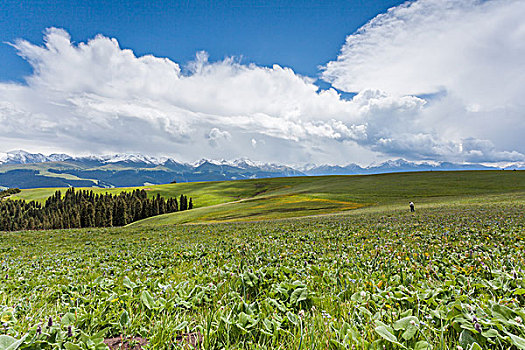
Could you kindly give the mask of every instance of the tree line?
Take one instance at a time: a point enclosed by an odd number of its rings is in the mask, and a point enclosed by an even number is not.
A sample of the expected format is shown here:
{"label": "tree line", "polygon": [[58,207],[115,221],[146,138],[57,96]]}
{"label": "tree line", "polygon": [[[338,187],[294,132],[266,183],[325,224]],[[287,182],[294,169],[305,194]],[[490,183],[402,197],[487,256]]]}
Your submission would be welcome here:
{"label": "tree line", "polygon": [[2,198],[10,196],[14,194],[20,193],[22,191],[18,188],[11,188],[4,190],[0,190],[0,198]]}
{"label": "tree line", "polygon": [[102,194],[96,194],[91,190],[77,190],[70,188],[63,194],[59,190],[47,199],[44,204],[34,201],[11,200],[9,199],[0,201],[0,231],[51,229],[94,227],[101,227],[122,226],[132,222],[153,216],[168,213],[192,209],[193,205],[192,199],[184,195],[180,195],[179,202],[176,197],[166,199],[158,195],[149,199],[145,190],[135,190],[131,192],[122,192],[116,196],[108,193]]}

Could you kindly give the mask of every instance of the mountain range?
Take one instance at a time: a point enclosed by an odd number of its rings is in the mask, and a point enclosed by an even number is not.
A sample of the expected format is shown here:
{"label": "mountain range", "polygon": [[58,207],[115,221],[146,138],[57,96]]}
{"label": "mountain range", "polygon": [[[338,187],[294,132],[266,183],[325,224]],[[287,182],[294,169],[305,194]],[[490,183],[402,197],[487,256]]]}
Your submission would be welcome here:
{"label": "mountain range", "polygon": [[[317,165],[311,164],[298,168],[279,164],[255,162],[248,159],[239,159],[231,161],[223,160],[219,161],[204,159],[192,164],[179,162],[170,158],[158,158],[135,154],[124,154],[74,157],[66,154],[52,154],[47,156],[39,153],[35,154],[20,150],[0,154],[0,187],[22,188],[59,187],[117,187],[138,186],[176,182],[214,181],[296,176],[373,174],[395,172],[455,170],[495,170],[501,168],[479,164],[460,164],[444,162],[429,162],[419,163],[398,159],[363,167],[356,164],[349,164],[345,166],[331,165]],[[525,169],[525,164],[513,163],[511,169]]]}

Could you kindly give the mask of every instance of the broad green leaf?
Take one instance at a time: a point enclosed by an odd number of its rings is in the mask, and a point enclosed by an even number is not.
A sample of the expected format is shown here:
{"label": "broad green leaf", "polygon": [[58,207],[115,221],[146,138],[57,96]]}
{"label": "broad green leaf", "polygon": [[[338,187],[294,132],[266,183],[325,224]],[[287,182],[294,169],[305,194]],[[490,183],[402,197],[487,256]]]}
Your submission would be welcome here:
{"label": "broad green leaf", "polygon": [[268,298],[267,300],[269,304],[270,304],[276,308],[280,311],[284,313],[288,310],[287,309],[286,306],[282,304],[277,300],[272,298]]}
{"label": "broad green leaf", "polygon": [[18,340],[8,335],[0,335],[0,349],[6,349],[11,345],[13,344]]}
{"label": "broad green leaf", "polygon": [[390,342],[398,345],[404,348],[406,348],[405,346],[398,342],[397,338],[393,333],[393,329],[388,326],[382,322],[380,321],[376,321],[376,325],[375,330],[382,338]]}
{"label": "broad green leaf", "polygon": [[64,346],[66,349],[67,350],[81,350],[82,348],[78,345],[74,344],[70,342],[68,342],[64,344]]}
{"label": "broad green leaf", "polygon": [[480,345],[476,342],[472,344],[470,348],[470,350],[483,350]]}
{"label": "broad green leaf", "polygon": [[126,288],[132,289],[136,287],[136,284],[130,280],[126,275],[123,280],[123,286],[128,287]]}
{"label": "broad green leaf", "polygon": [[141,300],[144,305],[150,310],[153,309],[156,305],[155,301],[151,295],[147,290],[144,290],[141,294]]}
{"label": "broad green leaf", "polygon": [[509,336],[513,345],[514,345],[520,349],[525,349],[525,339],[515,335],[508,333]]}
{"label": "broad green leaf", "polygon": [[418,318],[414,316],[408,316],[403,318],[402,318],[394,323],[393,328],[395,330],[405,330],[410,327],[418,324],[419,322]]}
{"label": "broad green leaf", "polygon": [[486,331],[484,331],[480,334],[483,334],[481,335],[487,338],[498,337],[499,334],[497,330],[493,329],[489,329]]}
{"label": "broad green leaf", "polygon": [[70,312],[67,312],[61,319],[61,324],[65,326],[68,326],[74,324],[76,319],[74,314]]}
{"label": "broad green leaf", "polygon": [[305,288],[299,288],[295,289],[290,298],[290,303],[293,305],[302,301],[306,300],[308,296],[308,292],[307,288],[303,287]]}
{"label": "broad green leaf", "polygon": [[298,319],[296,315],[290,312],[287,312],[287,317],[290,322],[294,325],[297,326],[298,323]]}
{"label": "broad green leaf", "polygon": [[124,328],[126,328],[128,325],[129,327],[130,319],[129,315],[127,311],[127,310],[124,310],[121,315],[120,318],[119,322],[121,327]]}
{"label": "broad green leaf", "polygon": [[7,335],[0,335],[0,350],[15,350],[19,348],[24,341],[27,336],[27,335],[18,340],[17,339]]}
{"label": "broad green leaf", "polygon": [[477,341],[476,340],[473,336],[471,332],[467,330],[463,330],[460,334],[459,340],[459,344],[465,349],[467,349],[473,344]]}
{"label": "broad green leaf", "polygon": [[420,341],[415,344],[414,350],[431,350],[432,348],[430,344],[428,342],[424,341]]}
{"label": "broad green leaf", "polygon": [[412,316],[412,310],[410,309],[400,314],[401,318],[402,317]]}
{"label": "broad green leaf", "polygon": [[417,332],[418,331],[418,327],[416,326],[409,326],[402,334],[401,336],[403,339],[408,340],[412,339]]}
{"label": "broad green leaf", "polygon": [[495,303],[492,307],[493,315],[502,320],[507,321],[513,317],[514,312],[509,307]]}
{"label": "broad green leaf", "polygon": [[404,331],[401,336],[404,340],[409,340],[417,333],[419,321],[417,317],[413,316],[408,316],[399,320],[394,323],[393,328],[396,330],[404,330]]}
{"label": "broad green leaf", "polygon": [[372,317],[373,315],[369,310],[362,306],[361,305],[358,309],[365,315],[369,317]]}

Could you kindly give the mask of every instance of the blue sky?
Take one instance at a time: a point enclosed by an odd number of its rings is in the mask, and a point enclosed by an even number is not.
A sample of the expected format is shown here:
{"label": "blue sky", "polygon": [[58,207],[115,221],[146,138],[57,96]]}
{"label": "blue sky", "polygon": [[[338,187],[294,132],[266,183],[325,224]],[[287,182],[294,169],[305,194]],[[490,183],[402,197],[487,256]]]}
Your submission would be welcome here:
{"label": "blue sky", "polygon": [[347,164],[353,162],[363,165],[396,158],[420,161],[479,162],[505,164],[525,161],[525,103],[522,96],[525,89],[525,1],[513,0],[315,1],[180,1],[5,1],[0,2],[0,140],[0,161],[9,150],[22,149],[32,152],[81,154],[136,153],[153,156],[168,156],[188,163],[202,158],[219,159],[249,158],[256,161],[297,165],[309,163]]}
{"label": "blue sky", "polygon": [[177,62],[185,62],[193,59],[197,51],[204,50],[208,52],[211,60],[219,60],[229,56],[242,57],[243,62],[267,66],[277,64],[293,68],[296,73],[317,77],[319,67],[337,56],[346,36],[380,13],[402,2],[398,0],[294,1],[206,1],[199,0],[169,1],[80,1],[76,0],[66,1],[5,0],[0,3],[0,41],[4,43],[0,49],[0,80],[19,80],[32,71],[30,65],[16,55],[16,51],[5,43],[21,38],[41,44],[43,29],[50,27],[66,28],[74,41],[84,41],[100,33],[118,39],[123,48],[132,48],[137,55],[152,54],[156,56],[168,57]]}

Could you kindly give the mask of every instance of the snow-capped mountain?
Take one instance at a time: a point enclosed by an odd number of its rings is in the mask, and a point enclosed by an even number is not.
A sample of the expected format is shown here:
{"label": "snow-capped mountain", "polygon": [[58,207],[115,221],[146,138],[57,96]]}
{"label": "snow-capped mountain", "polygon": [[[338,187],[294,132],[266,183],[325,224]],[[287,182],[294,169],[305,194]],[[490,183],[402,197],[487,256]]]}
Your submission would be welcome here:
{"label": "snow-capped mountain", "polygon": [[47,157],[48,161],[55,162],[59,162],[67,160],[72,158],[72,157],[66,154],[52,154]]}
{"label": "snow-capped mountain", "polygon": [[69,160],[82,160],[99,161],[105,163],[116,163],[123,162],[153,164],[159,165],[164,163],[169,158],[159,158],[146,156],[138,154],[119,154],[109,155],[93,156],[75,157],[65,154],[52,154],[48,156],[39,153],[34,154],[21,150],[17,150],[13,151],[10,151],[6,153],[0,153],[0,164],[27,164],[34,163],[57,162],[61,162]]}
{"label": "snow-capped mountain", "polygon": [[[147,184],[158,184],[174,182],[211,181],[246,179],[306,175],[292,167],[276,164],[267,164],[254,162],[248,159],[226,160],[215,160],[203,159],[192,164],[178,162],[174,159],[149,157],[138,154],[123,154],[75,157],[64,154],[54,154],[47,156],[40,154],[32,154],[22,151],[15,151],[0,154],[0,170],[3,164],[10,164],[4,173],[0,172],[0,185],[23,188],[77,186],[87,187],[94,186],[104,187],[137,186]],[[53,172],[53,176],[46,175]],[[72,180],[72,174],[76,179]]]}
{"label": "snow-capped mountain", "polygon": [[21,150],[11,151],[6,153],[0,154],[0,163],[11,164],[17,164],[38,163],[51,161],[50,158],[40,153],[34,154]]}
{"label": "snow-capped mountain", "polygon": [[[490,170],[501,169],[501,167],[495,166],[471,163],[467,163],[463,164],[459,163],[441,162],[413,162],[402,159],[396,159],[378,163],[373,163],[366,167],[362,167],[356,164],[349,164],[345,166],[331,165],[319,165],[321,166],[309,165],[301,170],[308,175],[346,175],[369,174],[374,174],[396,172],[425,171],[463,170]],[[509,163],[507,168],[515,169],[522,169],[524,166],[516,163],[511,164]]]}
{"label": "snow-capped mountain", "polygon": [[[245,158],[233,160],[218,160],[202,159],[192,164],[179,162],[170,158],[158,158],[135,154],[122,154],[73,157],[66,154],[52,154],[48,156],[39,153],[35,154],[19,150],[0,154],[0,171],[3,164],[11,165],[0,173],[0,186],[9,187],[32,188],[36,187],[89,186],[109,187],[118,186],[134,186],[175,182],[212,181],[278,177],[314,175],[352,175],[415,171],[462,170],[480,170],[501,169],[503,165],[493,166],[486,164],[461,164],[442,162],[413,162],[401,159],[392,160],[363,167],[357,164],[339,165],[319,165],[311,164],[298,168],[280,164],[256,162]],[[507,163],[504,167],[508,169],[525,169],[525,163]],[[47,170],[44,174],[35,169]],[[43,164],[35,168],[34,164]],[[45,175],[53,172],[53,176]],[[71,180],[72,176],[79,180]]]}
{"label": "snow-capped mountain", "polygon": [[119,162],[125,163],[129,162],[130,163],[141,163],[159,165],[164,163],[168,158],[159,158],[141,155],[139,154],[117,154],[115,155],[103,156],[102,159],[105,163],[121,163]]}

